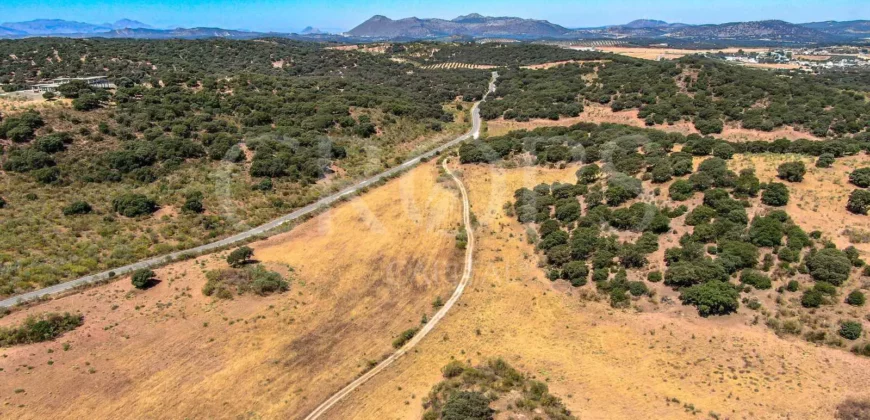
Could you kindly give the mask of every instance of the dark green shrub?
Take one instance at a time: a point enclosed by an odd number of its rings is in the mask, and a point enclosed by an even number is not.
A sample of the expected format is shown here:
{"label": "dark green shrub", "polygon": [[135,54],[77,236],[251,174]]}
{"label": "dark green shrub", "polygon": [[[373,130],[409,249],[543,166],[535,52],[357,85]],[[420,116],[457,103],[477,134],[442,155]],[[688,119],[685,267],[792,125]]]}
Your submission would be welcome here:
{"label": "dark green shrub", "polygon": [[771,206],[784,206],[788,203],[789,197],[789,192],[786,186],[781,183],[772,182],[768,184],[764,191],[763,190],[761,201],[765,204]]}
{"label": "dark green shrub", "polygon": [[845,321],[841,323],[841,326],[838,332],[840,336],[849,340],[854,340],[859,339],[863,331],[862,325],[858,322],[852,321]]}
{"label": "dark green shrub", "polygon": [[83,324],[84,317],[79,314],[73,314],[44,313],[37,315],[29,315],[20,326],[14,327],[0,327],[0,348],[16,345],[48,341],[54,339],[64,333],[75,329]]}
{"label": "dark green shrub", "polygon": [[561,276],[570,282],[575,288],[586,284],[589,273],[589,270],[585,262],[581,261],[572,261],[565,264],[562,269]]}
{"label": "dark green shrub", "polygon": [[79,215],[84,214],[88,214],[92,212],[92,206],[88,203],[84,201],[76,201],[65,207],[64,207],[62,211],[65,216]]}
{"label": "dark green shrub", "polygon": [[766,275],[759,271],[750,269],[746,269],[741,272],[740,277],[740,283],[751,285],[757,289],[771,289],[771,279]]}
{"label": "dark green shrub", "polygon": [[865,295],[859,290],[855,290],[850,292],[846,299],[846,303],[853,306],[863,306],[866,301]]}
{"label": "dark green shrub", "polygon": [[835,160],[835,155],[828,153],[824,153],[819,156],[816,162],[816,167],[821,168],[830,168],[834,164]]}
{"label": "dark green shrub", "polygon": [[704,283],[685,288],[681,290],[680,299],[683,303],[696,306],[701,316],[720,315],[724,315],[736,311],[739,305],[738,299],[739,293],[735,287],[729,283],[717,280],[712,280]]}
{"label": "dark green shrub", "polygon": [[798,291],[800,286],[798,281],[794,280],[792,280],[787,283],[786,289],[790,292],[794,292]]}
{"label": "dark green shrub", "polygon": [[628,290],[632,296],[641,296],[648,293],[649,290],[645,283],[641,281],[632,281],[628,283]]}
{"label": "dark green shrub", "polygon": [[695,191],[691,183],[687,181],[682,179],[678,179],[671,184],[669,188],[669,195],[671,199],[675,201],[683,201],[689,199],[693,195]]}
{"label": "dark green shrub", "polygon": [[157,205],[155,201],[142,194],[126,193],[113,199],[112,204],[114,211],[126,217],[135,217],[154,213],[157,209]]}
{"label": "dark green shrub", "polygon": [[734,147],[727,143],[720,143],[713,147],[712,152],[713,156],[723,159],[727,160],[732,158],[735,152]]}
{"label": "dark green shrub", "polygon": [[777,174],[779,178],[790,182],[801,182],[806,172],[805,166],[803,162],[797,161],[795,162],[789,162],[781,164],[777,169]]}
{"label": "dark green shrub", "polygon": [[655,271],[648,273],[647,278],[648,281],[655,283],[662,281],[662,273],[659,271]]}
{"label": "dark green shrub", "polygon": [[469,391],[461,391],[453,394],[449,397],[442,411],[441,416],[441,420],[492,420],[495,411],[489,407],[490,401],[485,395],[479,392]]}
{"label": "dark green shrub", "polygon": [[462,374],[465,370],[465,364],[457,360],[453,360],[446,365],[442,368],[442,373],[444,378],[452,378],[457,377]]}
{"label": "dark green shrub", "polygon": [[152,284],[155,279],[156,275],[154,271],[147,269],[139,269],[134,272],[131,278],[131,281],[134,287],[138,289],[146,289]]}
{"label": "dark green shrub", "polygon": [[265,178],[260,181],[260,182],[253,186],[254,191],[255,190],[262,191],[268,191],[272,190],[273,186],[273,182],[272,182],[271,178]]}
{"label": "dark green shrub", "polygon": [[395,349],[399,349],[403,346],[415,336],[420,329],[415,327],[416,328],[411,328],[406,330],[399,334],[399,336],[391,343]]}
{"label": "dark green shrub", "polygon": [[749,230],[749,237],[751,242],[755,245],[762,247],[769,247],[780,246],[782,243],[782,238],[784,234],[783,230],[783,226],[781,222],[775,218],[771,217],[755,217],[752,221]]}
{"label": "dark green shrub", "polygon": [[824,302],[824,297],[822,293],[817,290],[809,289],[804,292],[801,298],[801,305],[806,308],[817,308],[821,306]]}
{"label": "dark green shrub", "polygon": [[691,286],[704,281],[710,280],[727,281],[728,275],[724,269],[720,264],[709,259],[700,259],[692,261],[679,261],[670,265],[667,269],[664,276],[664,284],[674,287],[682,287]]}
{"label": "dark green shrub", "polygon": [[202,201],[203,197],[202,193],[198,191],[194,191],[186,195],[186,201],[182,207],[182,211],[190,213],[201,213],[205,210]]}
{"label": "dark green shrub", "polygon": [[870,167],[866,167],[857,169],[850,173],[849,182],[857,186],[862,188],[866,188],[870,187]]}
{"label": "dark green shrub", "polygon": [[849,212],[856,214],[866,215],[870,209],[870,191],[860,189],[856,189],[850,195],[846,207]]}

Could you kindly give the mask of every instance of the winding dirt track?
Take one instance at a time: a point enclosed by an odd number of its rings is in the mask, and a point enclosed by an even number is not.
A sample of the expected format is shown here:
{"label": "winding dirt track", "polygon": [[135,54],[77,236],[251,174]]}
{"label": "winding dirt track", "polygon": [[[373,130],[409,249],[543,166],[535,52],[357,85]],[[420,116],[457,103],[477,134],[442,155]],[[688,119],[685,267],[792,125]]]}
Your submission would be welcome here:
{"label": "winding dirt track", "polygon": [[470,215],[470,205],[466,189],[462,181],[447,167],[447,158],[442,165],[444,169],[452,178],[459,188],[461,194],[463,206],[463,221],[468,237],[465,256],[465,264],[462,276],[452,296],[421,329],[416,335],[401,348],[370,370],[349,384],[326,400],[308,415],[304,420],[311,420],[318,419],[333,406],[373,377],[388,367],[422,341],[428,333],[432,331],[441,320],[460,298],[472,275],[473,253],[475,242]]}

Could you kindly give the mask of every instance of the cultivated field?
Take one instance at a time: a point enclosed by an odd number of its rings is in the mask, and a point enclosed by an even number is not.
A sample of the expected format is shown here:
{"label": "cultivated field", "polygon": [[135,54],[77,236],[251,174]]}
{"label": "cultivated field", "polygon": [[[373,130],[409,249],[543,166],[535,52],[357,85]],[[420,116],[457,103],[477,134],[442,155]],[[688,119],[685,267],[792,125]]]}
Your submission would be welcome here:
{"label": "cultivated field", "polygon": [[[706,50],[685,49],[663,48],[624,47],[622,46],[602,46],[595,48],[601,51],[624,55],[632,57],[653,60],[664,59],[671,60],[680,58],[687,55],[706,53],[715,53],[719,52],[728,53],[736,53],[742,48],[730,48]],[[756,52],[766,52],[769,48],[743,48],[742,50],[747,53]]]}

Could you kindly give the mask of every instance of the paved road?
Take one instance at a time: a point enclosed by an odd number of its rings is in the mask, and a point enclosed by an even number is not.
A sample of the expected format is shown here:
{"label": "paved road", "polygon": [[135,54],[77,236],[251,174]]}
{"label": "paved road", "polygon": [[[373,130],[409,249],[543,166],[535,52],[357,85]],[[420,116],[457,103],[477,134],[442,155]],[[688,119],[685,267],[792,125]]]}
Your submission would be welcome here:
{"label": "paved road", "polygon": [[[202,254],[232,245],[266,233],[280,226],[331,204],[345,196],[356,193],[361,190],[420,163],[421,159],[429,158],[470,138],[478,138],[480,134],[481,122],[479,115],[479,102],[472,107],[472,129],[467,133],[441,146],[354,185],[340,191],[265,224],[221,240],[186,250],[152,258],[128,265],[26,293],[0,301],[0,307],[11,307],[20,303],[68,291],[79,286],[108,279],[113,275],[122,275],[139,269],[156,267],[169,261],[178,259],[192,254],[196,255]],[[495,89],[495,84],[498,74],[494,71],[489,86],[483,100]]]}
{"label": "paved road", "polygon": [[460,189],[463,205],[463,222],[468,235],[468,241],[466,249],[464,270],[461,278],[453,294],[443,307],[424,325],[416,335],[401,348],[370,370],[349,384],[325,401],[307,416],[305,420],[316,420],[342,399],[373,377],[388,367],[418,344],[427,334],[431,332],[458,300],[461,296],[471,277],[472,272],[473,254],[475,242],[470,216],[470,205],[467,192],[463,183],[448,169],[446,159],[443,164],[444,169],[453,179]]}

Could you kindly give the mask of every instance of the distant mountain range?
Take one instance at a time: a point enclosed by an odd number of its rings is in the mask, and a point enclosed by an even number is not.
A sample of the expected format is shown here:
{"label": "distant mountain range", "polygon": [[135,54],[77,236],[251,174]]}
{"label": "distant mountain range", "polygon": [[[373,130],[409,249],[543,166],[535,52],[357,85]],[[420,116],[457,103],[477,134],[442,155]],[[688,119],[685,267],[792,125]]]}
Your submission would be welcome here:
{"label": "distant mountain range", "polygon": [[10,35],[26,36],[43,35],[97,34],[107,32],[114,30],[129,28],[133,29],[146,28],[151,28],[151,26],[134,20],[126,19],[122,19],[114,23],[94,24],[56,19],[39,19],[23,22],[7,22],[0,24],[0,35],[9,30]]}
{"label": "distant mountain range", "polygon": [[487,17],[475,13],[450,20],[436,19],[422,19],[414,17],[394,20],[381,15],[376,15],[348,32],[353,37],[389,39],[394,38],[437,38],[461,36],[470,37],[550,38],[565,39],[600,38],[659,38],[766,40],[796,42],[820,42],[853,40],[870,37],[870,21],[862,20],[843,22],[822,22],[795,24],[779,20],[701,25],[693,25],[645,19],[637,20],[621,25],[570,29],[547,21],[507,17]]}
{"label": "distant mountain range", "polygon": [[18,38],[39,36],[124,38],[161,39],[175,38],[196,39],[217,37],[235,39],[249,39],[265,37],[278,37],[349,42],[372,40],[392,40],[477,38],[544,39],[648,39],[700,41],[741,41],[787,43],[847,42],[851,41],[870,40],[870,20],[831,21],[796,24],[778,20],[699,25],[666,22],[661,20],[641,19],[618,25],[583,28],[569,28],[546,21],[513,17],[489,17],[474,13],[450,20],[440,19],[424,19],[413,17],[395,20],[381,15],[374,16],[344,34],[334,34],[337,30],[324,30],[309,26],[297,33],[262,32],[203,27],[193,28],[159,29],[135,20],[123,19],[113,23],[95,24],[54,19],[41,19],[24,22],[8,22],[0,24],[0,38]]}
{"label": "distant mountain range", "polygon": [[545,37],[557,37],[571,31],[567,28],[546,21],[526,19],[511,17],[486,17],[479,14],[471,14],[458,17],[452,20],[436,19],[420,19],[415,17],[393,20],[381,15],[376,15],[348,32],[350,36],[363,37],[390,38],[425,38],[459,36],[473,36],[477,37],[502,36],[540,38]]}

